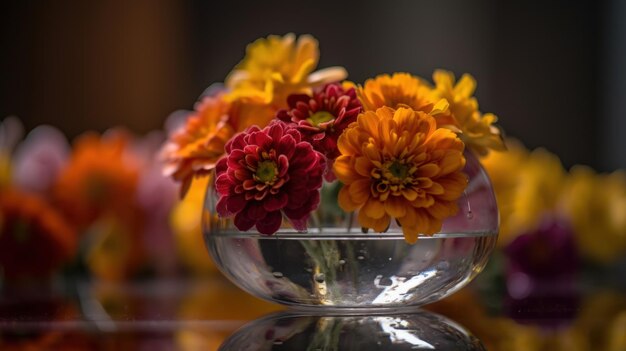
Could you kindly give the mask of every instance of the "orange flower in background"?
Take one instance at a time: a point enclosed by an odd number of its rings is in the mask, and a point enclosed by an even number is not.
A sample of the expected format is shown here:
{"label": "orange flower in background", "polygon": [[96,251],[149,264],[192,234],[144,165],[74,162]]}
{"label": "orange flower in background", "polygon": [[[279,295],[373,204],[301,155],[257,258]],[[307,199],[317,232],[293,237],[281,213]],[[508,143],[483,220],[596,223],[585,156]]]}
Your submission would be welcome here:
{"label": "orange flower in background", "polygon": [[488,113],[483,115],[478,110],[478,103],[473,94],[476,88],[476,81],[470,74],[464,74],[459,81],[455,83],[455,79],[452,72],[441,70],[436,70],[433,74],[433,78],[435,85],[431,94],[433,100],[442,99],[446,99],[449,104],[449,108],[448,113],[437,116],[438,124],[441,127],[448,127],[455,131],[459,131],[461,138],[467,146],[478,152],[480,155],[484,155],[491,149],[501,151],[506,149],[499,129],[493,124],[498,121],[495,115]]}
{"label": "orange flower in background", "polygon": [[139,220],[138,207],[134,198],[139,180],[139,161],[133,158],[128,149],[130,141],[129,135],[119,132],[112,132],[101,137],[94,133],[85,134],[77,140],[67,165],[61,173],[53,187],[53,197],[67,217],[82,230],[99,217],[109,213],[120,219],[123,223],[134,224]]}
{"label": "orange flower in background", "polygon": [[223,93],[212,97],[206,97],[197,104],[195,112],[187,118],[184,125],[170,136],[168,141],[164,146],[161,152],[161,156],[164,162],[164,174],[182,183],[181,192],[183,196],[188,190],[194,175],[205,175],[214,168],[217,161],[223,156],[225,143],[234,135],[235,129],[229,121],[229,111],[232,105],[225,101]]}
{"label": "orange flower in background", "polygon": [[395,109],[381,108],[375,112],[369,111],[362,114],[339,138],[338,146],[341,153],[334,166],[335,173],[344,186],[339,193],[339,205],[346,211],[360,210],[358,219],[362,227],[382,232],[388,228],[391,218],[395,218],[401,226],[407,242],[414,243],[420,233],[430,235],[439,231],[445,218],[455,214],[458,210],[456,202],[467,186],[467,176],[461,172],[465,164],[463,143],[452,131],[445,129],[437,129],[434,117],[421,111],[404,108]]}
{"label": "orange flower in background", "polygon": [[623,256],[626,252],[626,173],[619,171],[609,174],[596,174],[592,169],[582,166],[576,166],[571,171],[571,176],[566,180],[560,205],[572,223],[579,249],[584,256],[598,262],[606,263],[611,262]]}
{"label": "orange flower in background", "polygon": [[375,111],[379,108],[386,106],[395,109],[402,107],[409,107],[416,111],[421,111],[435,115],[447,111],[448,107],[448,102],[444,99],[433,99],[430,93],[427,83],[415,76],[405,73],[394,73],[392,76],[385,74],[366,80],[365,85],[357,87],[357,94],[363,105],[364,111]]}
{"label": "orange flower in background", "polygon": [[4,276],[11,279],[29,277],[45,277],[51,274],[75,255],[77,248],[77,236],[74,230],[56,210],[42,199],[36,196],[9,188],[0,191],[0,266]]}

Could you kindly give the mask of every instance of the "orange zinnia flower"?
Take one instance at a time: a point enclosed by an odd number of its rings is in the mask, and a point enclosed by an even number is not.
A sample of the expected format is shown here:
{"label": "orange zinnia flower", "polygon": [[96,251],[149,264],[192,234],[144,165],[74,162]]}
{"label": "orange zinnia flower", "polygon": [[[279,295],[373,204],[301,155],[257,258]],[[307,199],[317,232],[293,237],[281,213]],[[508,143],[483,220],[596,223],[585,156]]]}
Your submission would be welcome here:
{"label": "orange zinnia flower", "polygon": [[450,130],[437,128],[434,117],[426,113],[406,108],[380,108],[375,112],[369,111],[362,114],[339,138],[338,146],[342,155],[335,161],[334,170],[337,178],[346,185],[339,192],[339,205],[346,211],[359,210],[358,219],[362,227],[382,232],[388,228],[392,217],[398,221],[408,242],[415,242],[419,233],[430,235],[440,231],[444,219],[456,213],[458,209],[456,203],[467,184],[467,178],[461,171],[465,164],[463,142]]}
{"label": "orange zinnia flower", "polygon": [[182,182],[181,192],[184,196],[189,187],[195,174],[206,174],[214,168],[216,163],[223,155],[225,151],[224,147],[227,141],[234,135],[236,126],[229,121],[231,105],[225,101],[223,94],[206,97],[197,104],[195,112],[187,118],[185,124],[171,135],[161,151],[161,156],[165,162],[164,174]]}
{"label": "orange zinnia flower", "polygon": [[357,93],[365,111],[375,111],[379,108],[386,106],[395,109],[402,107],[409,107],[416,111],[421,111],[435,115],[447,110],[448,104],[445,99],[432,99],[428,85],[419,78],[406,73],[394,73],[391,77],[387,74],[380,75],[373,79],[368,79],[363,86],[358,86]]}
{"label": "orange zinnia flower", "polygon": [[483,114],[478,111],[478,103],[475,97],[472,96],[476,88],[476,81],[470,74],[464,74],[456,84],[454,76],[451,72],[442,70],[436,70],[433,74],[433,78],[435,85],[432,91],[432,100],[445,99],[449,102],[449,109],[448,113],[437,116],[438,125],[448,127],[455,131],[459,132],[461,138],[467,146],[474,150],[481,155],[486,155],[489,149],[501,151],[506,150],[500,131],[494,124],[497,120],[496,116],[490,113]]}
{"label": "orange zinnia flower", "polygon": [[0,191],[0,265],[6,277],[13,279],[27,276],[40,278],[51,274],[63,264],[73,257],[77,248],[77,238],[76,234],[63,217],[52,207],[37,196],[17,191],[10,188]]}

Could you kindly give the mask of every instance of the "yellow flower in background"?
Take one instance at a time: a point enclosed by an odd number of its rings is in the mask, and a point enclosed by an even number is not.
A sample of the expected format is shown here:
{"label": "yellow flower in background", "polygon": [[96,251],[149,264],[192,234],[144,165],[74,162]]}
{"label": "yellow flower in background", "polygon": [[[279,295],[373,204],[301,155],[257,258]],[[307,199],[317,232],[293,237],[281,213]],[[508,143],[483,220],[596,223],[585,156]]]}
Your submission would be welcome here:
{"label": "yellow flower in background", "polygon": [[346,79],[347,73],[342,67],[333,67],[313,72],[318,63],[319,58],[318,41],[309,35],[302,35],[297,40],[295,34],[291,33],[284,36],[271,35],[266,38],[261,38],[248,45],[244,59],[236,66],[226,79],[226,85],[229,90],[228,100],[232,102],[239,100],[246,104],[257,105],[257,110],[253,117],[258,120],[257,125],[263,127],[271,120],[278,109],[287,107],[287,97],[292,94],[299,93],[310,93],[312,87]]}
{"label": "yellow flower in background", "polygon": [[436,70],[433,74],[433,79],[435,86],[432,90],[432,100],[445,99],[449,102],[449,113],[437,116],[439,126],[448,127],[456,131],[460,131],[460,136],[466,145],[482,155],[486,155],[489,149],[501,151],[505,150],[505,145],[499,129],[494,125],[497,121],[497,117],[490,113],[483,114],[478,111],[478,103],[476,99],[473,95],[476,88],[476,81],[470,74],[464,74],[459,81],[455,83],[455,78],[452,72],[441,70]]}
{"label": "yellow flower in background", "polygon": [[418,77],[405,73],[394,73],[393,75],[383,74],[372,79],[368,79],[363,86],[358,86],[357,91],[358,96],[362,103],[365,111],[375,111],[379,108],[386,106],[395,109],[402,107],[409,107],[414,110],[428,113],[435,115],[446,111],[448,107],[448,102],[444,99],[433,99],[427,83],[426,83]]}
{"label": "yellow flower in background", "polygon": [[626,173],[620,171],[605,175],[598,175],[592,169],[582,166],[576,166],[571,170],[571,174],[566,184],[561,205],[573,225],[579,249],[584,256],[599,262],[609,262],[620,257],[626,253]]}
{"label": "yellow flower in background", "polygon": [[129,227],[124,223],[119,222],[115,216],[106,216],[101,218],[91,225],[87,232],[90,236],[90,244],[86,253],[86,262],[89,267],[91,273],[101,279],[112,281],[120,281],[129,278],[138,271],[143,261],[144,255],[144,245],[135,228]]}
{"label": "yellow flower in background", "polygon": [[207,175],[215,166],[217,162],[223,155],[225,151],[224,147],[226,143],[235,133],[234,127],[229,122],[231,104],[225,101],[223,93],[215,96],[206,97],[198,103],[194,112],[186,120],[183,126],[170,135],[161,152],[161,157],[164,162],[164,174],[172,177],[176,180],[181,182],[181,194],[185,194],[191,185],[192,180],[195,175]]}
{"label": "yellow flower in background", "polygon": [[461,171],[465,164],[463,143],[454,133],[446,129],[437,129],[435,120],[431,115],[407,108],[393,109],[386,107],[373,111],[368,111],[358,116],[357,122],[352,124],[339,138],[338,147],[341,154],[334,164],[334,171],[338,179],[345,184],[338,196],[339,205],[346,211],[359,210],[358,220],[362,227],[371,228],[378,232],[383,232],[389,227],[391,218],[395,218],[401,226],[407,242],[414,243],[420,233],[430,235],[440,231],[444,219],[458,212],[456,201],[467,185],[467,178]]}
{"label": "yellow flower in background", "polygon": [[215,273],[218,271],[208,253],[203,238],[201,224],[203,204],[210,176],[195,178],[187,194],[173,209],[170,215],[170,223],[174,233],[178,256],[186,270],[200,274],[209,273]]}
{"label": "yellow flower in background", "polygon": [[11,180],[11,158],[9,154],[0,149],[0,189],[9,185]]}
{"label": "yellow flower in background", "polygon": [[506,245],[519,234],[535,228],[540,224],[544,214],[556,209],[561,193],[562,185],[566,175],[558,157],[543,149],[539,149],[529,152],[520,143],[509,140],[507,146],[509,150],[505,152],[491,152],[481,161],[491,179],[496,195],[501,217],[499,244]]}

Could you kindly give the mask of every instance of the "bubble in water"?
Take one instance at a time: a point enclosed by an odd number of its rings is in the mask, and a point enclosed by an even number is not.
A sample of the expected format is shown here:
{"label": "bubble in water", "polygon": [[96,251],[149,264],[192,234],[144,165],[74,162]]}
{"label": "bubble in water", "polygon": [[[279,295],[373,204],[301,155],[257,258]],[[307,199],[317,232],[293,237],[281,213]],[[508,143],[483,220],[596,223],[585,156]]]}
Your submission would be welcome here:
{"label": "bubble in water", "polygon": [[391,261],[392,261],[392,257],[389,257],[388,260]]}
{"label": "bubble in water", "polygon": [[322,273],[315,274],[314,279],[314,280],[319,283],[323,283],[325,280],[325,275],[323,273]]}
{"label": "bubble in water", "polygon": [[357,257],[358,260],[363,260],[365,257],[361,255],[360,255],[358,256]]}
{"label": "bubble in water", "polygon": [[272,273],[274,277],[278,278],[282,278],[283,277],[283,273],[281,272],[274,272]]}
{"label": "bubble in water", "polygon": [[450,265],[447,261],[441,261],[436,265],[436,269],[439,270],[445,270],[449,269]]}

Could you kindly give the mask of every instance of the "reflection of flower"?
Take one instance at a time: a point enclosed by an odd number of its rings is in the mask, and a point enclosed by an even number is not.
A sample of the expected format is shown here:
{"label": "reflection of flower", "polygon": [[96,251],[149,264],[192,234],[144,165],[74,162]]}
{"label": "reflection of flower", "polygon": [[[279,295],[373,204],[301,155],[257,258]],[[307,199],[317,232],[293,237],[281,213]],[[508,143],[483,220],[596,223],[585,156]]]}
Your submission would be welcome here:
{"label": "reflection of flower", "polygon": [[444,99],[439,99],[433,100],[429,90],[428,85],[419,78],[406,73],[395,73],[391,76],[387,74],[380,75],[372,79],[368,79],[363,86],[358,86],[357,93],[365,111],[375,111],[379,108],[386,106],[395,109],[402,107],[409,107],[417,111],[422,111],[434,115],[446,111],[448,107],[448,102]]}
{"label": "reflection of flower", "polygon": [[444,219],[454,214],[458,209],[455,202],[467,186],[467,178],[461,171],[465,163],[463,153],[464,145],[453,132],[446,129],[437,129],[435,119],[426,113],[405,108],[396,109],[382,108],[374,112],[369,111],[359,115],[357,122],[347,129],[339,139],[338,146],[342,155],[335,162],[334,171],[339,180],[345,184],[338,196],[340,206],[348,212],[360,209],[358,220],[363,227],[382,232],[389,226],[391,217],[396,218],[401,225],[407,242],[415,242],[419,233],[432,234],[440,230]]}
{"label": "reflection of flower", "polygon": [[282,211],[297,229],[302,230],[306,228],[306,221],[311,211],[317,207],[320,198],[319,189],[322,184],[322,176],[325,165],[323,155],[313,150],[311,144],[301,140],[301,135],[297,130],[288,128],[281,122],[276,122],[261,130],[257,127],[252,127],[234,137],[226,146],[227,156],[218,164],[216,186],[220,199],[217,205],[217,211],[222,216],[235,215],[234,224],[241,230],[245,231],[255,226],[260,233],[272,234],[278,230],[282,222]]}
{"label": "reflection of flower", "polygon": [[465,73],[455,85],[454,75],[450,72],[442,70],[436,70],[433,75],[435,86],[432,91],[433,101],[440,99],[446,99],[449,104],[449,115],[437,116],[439,125],[449,125],[454,130],[460,130],[460,136],[467,146],[473,149],[482,155],[486,154],[488,149],[500,150],[501,152],[505,148],[503,140],[500,135],[500,130],[493,125],[497,120],[496,116],[490,113],[482,115],[478,110],[478,102],[472,95],[476,87],[476,82],[472,76]]}
{"label": "reflection of flower", "polygon": [[336,143],[339,136],[350,123],[354,122],[361,109],[361,104],[357,98],[354,88],[344,90],[341,85],[334,83],[314,92],[312,96],[304,94],[292,95],[288,98],[289,109],[279,111],[277,117],[284,122],[295,124],[305,140],[311,143],[316,150],[322,153],[329,159],[335,159],[339,154]]}
{"label": "reflection of flower", "polygon": [[162,154],[165,164],[164,173],[178,181],[182,182],[182,193],[186,192],[190,185],[194,175],[199,174],[206,174],[213,169],[219,158],[223,155],[226,142],[234,135],[233,127],[228,122],[230,104],[223,100],[223,93],[216,96],[208,96],[198,103],[195,112],[187,118],[184,125],[170,136],[169,140],[163,147]]}
{"label": "reflection of flower", "polygon": [[301,36],[296,40],[295,34],[288,34],[282,37],[273,35],[259,39],[247,47],[245,57],[235,68],[226,79],[226,85],[230,90],[227,97],[231,101],[241,100],[248,104],[271,107],[260,112],[266,112],[262,114],[256,113],[256,124],[263,126],[269,123],[278,109],[286,107],[287,96],[296,93],[309,93],[312,87],[335,81],[340,81],[346,77],[346,72],[341,68],[332,68],[316,72],[312,72],[317,65],[319,57],[318,44],[314,38],[308,35]]}
{"label": "reflection of flower", "polygon": [[573,168],[570,176],[567,180],[561,205],[573,225],[581,253],[587,257],[600,262],[608,262],[617,259],[626,252],[626,174],[620,171],[607,175],[599,175],[589,168],[579,166]]}
{"label": "reflection of flower", "polygon": [[10,189],[3,189],[0,193],[0,262],[5,276],[12,279],[29,276],[44,277],[50,274],[72,258],[77,248],[77,235],[58,212],[39,197]]}

